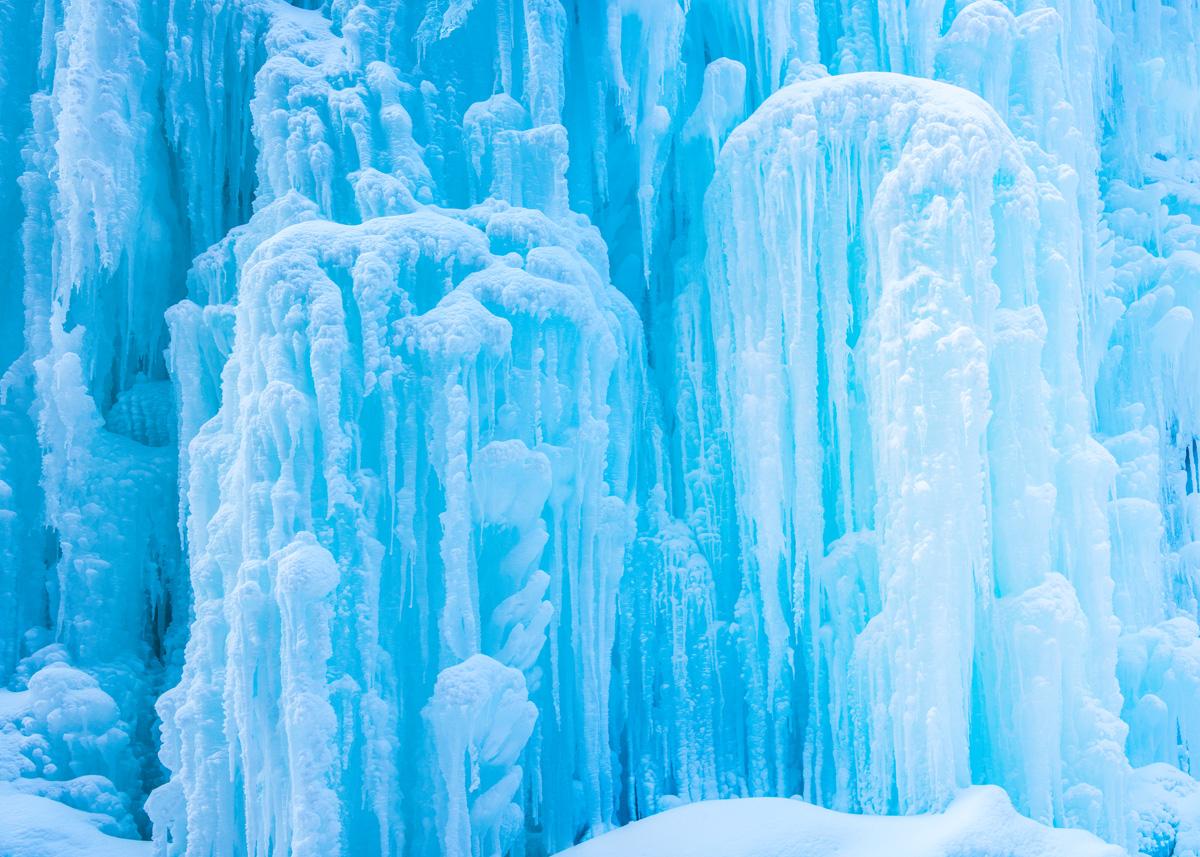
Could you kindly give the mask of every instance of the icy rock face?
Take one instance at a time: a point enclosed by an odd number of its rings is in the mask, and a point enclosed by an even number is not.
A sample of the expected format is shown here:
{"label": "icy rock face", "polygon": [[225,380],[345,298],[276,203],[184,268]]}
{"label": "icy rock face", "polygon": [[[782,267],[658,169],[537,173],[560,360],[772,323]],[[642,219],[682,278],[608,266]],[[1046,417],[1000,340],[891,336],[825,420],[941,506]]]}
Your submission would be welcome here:
{"label": "icy rock face", "polygon": [[[21,855],[77,851],[175,855],[543,855],[684,802],[797,795],[829,809],[872,814],[943,813],[912,823],[986,851],[996,826],[1025,830],[1013,854],[1105,853],[1095,839],[1042,827],[1081,827],[1134,854],[1198,853],[1196,753],[1200,751],[1200,338],[1198,12],[1187,3],[1062,0],[1047,4],[663,0],[168,0],[0,0],[0,274],[0,826],[0,847]],[[860,836],[839,817],[806,806],[822,835]]]}

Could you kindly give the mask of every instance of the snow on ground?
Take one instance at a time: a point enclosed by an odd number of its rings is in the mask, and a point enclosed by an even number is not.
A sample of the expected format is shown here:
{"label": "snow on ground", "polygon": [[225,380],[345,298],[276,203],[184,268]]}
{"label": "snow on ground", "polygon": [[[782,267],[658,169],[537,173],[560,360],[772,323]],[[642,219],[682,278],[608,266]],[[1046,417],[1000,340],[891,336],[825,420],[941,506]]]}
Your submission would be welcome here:
{"label": "snow on ground", "polygon": [[5,857],[149,857],[153,847],[151,843],[113,837],[102,832],[98,826],[110,822],[107,816],[80,811],[48,798],[20,793],[0,784],[0,856]]}
{"label": "snow on ground", "polygon": [[943,813],[895,817],[868,816],[840,813],[797,800],[778,798],[756,798],[706,801],[678,807],[615,830],[560,853],[558,857],[792,857],[1120,857],[1126,852],[1084,831],[1047,828],[1016,813],[1003,790],[989,785],[965,789]]}

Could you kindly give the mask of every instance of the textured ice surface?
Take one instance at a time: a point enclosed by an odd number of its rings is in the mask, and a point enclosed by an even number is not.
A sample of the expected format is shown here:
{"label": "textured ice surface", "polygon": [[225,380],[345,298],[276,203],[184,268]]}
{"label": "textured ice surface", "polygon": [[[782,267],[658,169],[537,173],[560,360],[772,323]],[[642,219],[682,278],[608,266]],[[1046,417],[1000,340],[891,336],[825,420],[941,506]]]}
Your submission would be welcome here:
{"label": "textured ice surface", "polygon": [[[907,837],[917,853],[1200,855],[1200,368],[1200,11],[1191,0],[1051,0],[1046,3],[759,0],[0,0],[0,412],[0,855],[153,853],[170,857],[549,854],[597,836],[597,850],[702,848],[797,855],[832,837],[849,855]],[[763,798],[675,811],[615,834],[609,830],[688,802]]]}

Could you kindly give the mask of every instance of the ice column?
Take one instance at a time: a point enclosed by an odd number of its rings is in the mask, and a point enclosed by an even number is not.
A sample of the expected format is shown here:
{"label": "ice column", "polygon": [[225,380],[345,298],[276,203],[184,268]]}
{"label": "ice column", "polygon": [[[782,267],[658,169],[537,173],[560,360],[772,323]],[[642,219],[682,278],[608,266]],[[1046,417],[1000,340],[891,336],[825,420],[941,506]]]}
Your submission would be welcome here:
{"label": "ice column", "polygon": [[[744,552],[743,609],[760,618],[768,759],[805,754],[811,793],[820,800],[878,811],[911,811],[944,804],[958,787],[982,776],[1003,783],[1037,816],[1122,831],[1120,754],[1107,751],[1124,737],[1114,713],[1089,690],[1084,651],[1112,640],[1092,628],[1055,564],[1048,524],[1058,504],[1085,502],[1073,496],[1055,499],[1049,385],[1042,372],[1048,322],[1037,290],[1038,188],[1013,138],[990,107],[959,89],[897,76],[866,73],[795,84],[768,100],[726,143],[709,197],[709,290],[721,412],[729,428]],[[1007,672],[1037,668],[1045,656],[1020,642],[1034,628],[1044,647],[1062,648],[1064,663],[1049,676],[1069,717],[1022,720],[1037,693]],[[792,733],[777,700],[806,682],[810,709],[806,739]],[[1003,746],[1041,736],[1051,745],[1021,756],[1030,766],[1057,759],[1047,779],[1004,759]],[[1022,688],[1010,699],[993,698],[986,689],[997,680]]]}

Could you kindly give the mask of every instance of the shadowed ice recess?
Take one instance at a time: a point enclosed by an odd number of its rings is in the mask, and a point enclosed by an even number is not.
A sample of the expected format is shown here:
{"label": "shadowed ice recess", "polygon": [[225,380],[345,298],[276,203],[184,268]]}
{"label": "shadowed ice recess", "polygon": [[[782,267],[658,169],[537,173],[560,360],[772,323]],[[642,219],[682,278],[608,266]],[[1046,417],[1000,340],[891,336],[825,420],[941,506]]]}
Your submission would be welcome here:
{"label": "shadowed ice recess", "polygon": [[1200,857],[1200,308],[1200,0],[183,0],[0,0],[0,857],[540,857],[577,846],[580,857]]}

